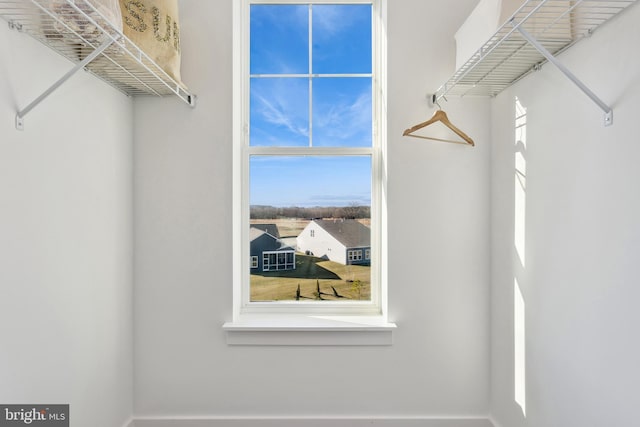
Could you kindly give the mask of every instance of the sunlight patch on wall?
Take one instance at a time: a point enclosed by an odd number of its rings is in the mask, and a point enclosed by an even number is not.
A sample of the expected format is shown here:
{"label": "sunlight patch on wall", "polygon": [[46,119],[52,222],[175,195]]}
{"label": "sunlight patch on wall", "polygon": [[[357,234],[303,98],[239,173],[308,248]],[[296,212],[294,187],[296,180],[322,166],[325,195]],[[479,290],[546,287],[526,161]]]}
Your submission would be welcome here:
{"label": "sunlight patch on wall", "polygon": [[514,279],[514,397],[516,402],[521,408],[526,418],[526,353],[525,330],[525,302],[517,279]]}
{"label": "sunlight patch on wall", "polygon": [[514,147],[514,247],[520,265],[514,265],[514,287],[513,291],[514,299],[513,305],[514,347],[514,400],[520,407],[524,416],[526,417],[526,341],[525,333],[526,327],[525,302],[521,286],[522,280],[517,280],[525,277],[519,275],[525,271],[526,216],[526,182],[527,110],[516,96],[515,100]]}
{"label": "sunlight patch on wall", "polygon": [[515,99],[515,163],[514,226],[514,245],[522,266],[525,267],[525,221],[526,199],[526,108],[524,108],[517,97]]}

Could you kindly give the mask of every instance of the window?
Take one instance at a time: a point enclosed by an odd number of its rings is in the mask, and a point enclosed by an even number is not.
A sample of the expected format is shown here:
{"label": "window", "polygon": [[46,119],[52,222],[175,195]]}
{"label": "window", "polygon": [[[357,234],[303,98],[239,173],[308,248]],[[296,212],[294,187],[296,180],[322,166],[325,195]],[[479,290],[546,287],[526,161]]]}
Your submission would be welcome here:
{"label": "window", "polygon": [[258,268],[258,257],[256,256],[252,256],[251,259],[251,268]]}
{"label": "window", "polygon": [[295,268],[295,254],[293,251],[277,252],[269,252],[265,251],[263,254],[263,271],[270,271],[291,270]]}
{"label": "window", "polygon": [[[385,132],[384,111],[384,48],[381,35],[384,0],[291,1],[241,0],[239,10],[241,31],[235,44],[234,125],[234,260],[234,297],[236,314],[270,312],[296,313],[381,314],[384,289],[383,181]],[[247,265],[250,244],[249,229],[259,224],[264,230],[271,226],[268,237],[252,243],[251,253],[261,252],[262,269],[257,271],[257,258]],[[363,263],[363,249],[348,249],[353,242],[360,246],[370,246]]]}
{"label": "window", "polygon": [[351,262],[357,261],[361,261],[362,259],[362,250],[352,250],[348,251],[348,260]]}

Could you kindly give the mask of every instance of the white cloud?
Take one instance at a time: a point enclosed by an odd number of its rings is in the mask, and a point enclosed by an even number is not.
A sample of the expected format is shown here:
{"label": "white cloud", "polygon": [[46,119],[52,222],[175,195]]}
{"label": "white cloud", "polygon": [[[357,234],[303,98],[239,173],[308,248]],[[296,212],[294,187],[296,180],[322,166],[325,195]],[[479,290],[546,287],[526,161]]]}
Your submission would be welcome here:
{"label": "white cloud", "polygon": [[263,96],[256,95],[256,97],[260,102],[261,108],[254,112],[261,115],[264,120],[277,126],[283,126],[293,133],[303,136],[308,136],[308,128],[297,124],[295,118],[290,115],[290,111],[279,102],[271,102]]}
{"label": "white cloud", "polygon": [[333,36],[348,29],[358,26],[360,20],[365,19],[369,19],[370,14],[362,14],[363,10],[369,12],[371,6],[361,5],[317,5],[313,7],[313,19],[314,31],[317,30],[319,34],[326,36]]}
{"label": "white cloud", "polygon": [[336,99],[330,104],[326,104],[319,107],[321,114],[315,114],[315,125],[319,131],[323,136],[339,140],[346,140],[369,135],[371,131],[372,116],[372,112],[371,108],[372,104],[371,92],[368,90],[361,93],[354,99]]}
{"label": "white cloud", "polygon": [[[308,106],[299,94],[304,92],[305,87],[298,84],[290,79],[268,79],[257,84],[252,89],[252,96],[254,103],[251,113],[254,118],[262,120],[274,126],[283,128],[295,135],[304,137],[308,137],[309,133],[308,122]],[[282,80],[289,80],[285,82]]]}

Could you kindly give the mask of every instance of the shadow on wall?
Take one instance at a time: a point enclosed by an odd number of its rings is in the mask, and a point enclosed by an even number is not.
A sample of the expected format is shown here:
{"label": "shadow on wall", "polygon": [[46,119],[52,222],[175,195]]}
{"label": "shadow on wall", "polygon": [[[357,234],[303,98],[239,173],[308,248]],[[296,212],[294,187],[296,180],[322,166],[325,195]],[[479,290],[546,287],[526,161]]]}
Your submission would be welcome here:
{"label": "shadow on wall", "polygon": [[[18,108],[14,85],[12,85],[12,81],[10,73],[7,67],[8,61],[2,60],[0,63],[0,93],[6,94],[4,95],[5,101],[13,110],[18,111]],[[3,52],[3,55],[7,55],[10,51],[11,47],[11,37],[4,37],[0,37],[0,52]],[[6,28],[1,31],[11,31]]]}

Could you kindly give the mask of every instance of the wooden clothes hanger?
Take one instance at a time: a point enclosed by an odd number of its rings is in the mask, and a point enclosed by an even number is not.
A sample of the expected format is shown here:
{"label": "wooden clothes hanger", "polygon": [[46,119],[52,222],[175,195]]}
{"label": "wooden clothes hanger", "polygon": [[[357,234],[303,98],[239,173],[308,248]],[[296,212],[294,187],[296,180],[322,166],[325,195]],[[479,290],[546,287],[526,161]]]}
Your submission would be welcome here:
{"label": "wooden clothes hanger", "polygon": [[[475,146],[474,141],[467,135],[450,122],[445,112],[440,109],[438,109],[434,114],[432,118],[424,122],[405,130],[402,136],[408,136],[425,139],[447,142],[466,144],[473,146]],[[461,137],[463,141],[437,138],[433,137],[412,134],[416,131],[436,122],[441,122],[456,134]]]}

